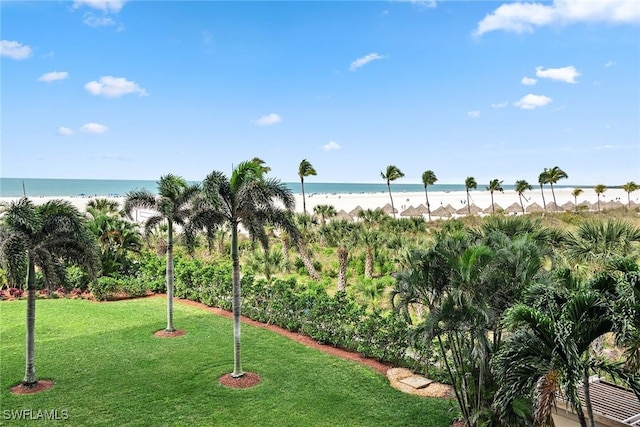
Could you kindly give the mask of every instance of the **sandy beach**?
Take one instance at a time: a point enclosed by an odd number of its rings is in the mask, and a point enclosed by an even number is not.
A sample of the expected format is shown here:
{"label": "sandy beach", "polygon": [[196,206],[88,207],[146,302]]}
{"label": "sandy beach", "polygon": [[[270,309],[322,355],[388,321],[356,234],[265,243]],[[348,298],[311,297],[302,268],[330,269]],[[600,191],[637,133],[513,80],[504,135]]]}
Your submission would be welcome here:
{"label": "sandy beach", "polygon": [[[306,194],[306,201],[307,212],[313,212],[314,207],[320,205],[331,205],[338,211],[351,212],[358,207],[365,209],[383,208],[390,201],[388,192],[376,192],[378,193]],[[454,217],[463,215],[467,205],[466,192],[462,191],[440,192],[433,192],[429,191],[429,199],[433,218],[439,218],[433,212],[440,208],[450,206],[450,212],[462,210],[459,214],[443,215],[443,217]],[[398,212],[397,216],[408,216],[401,214],[411,207],[415,208],[421,205],[426,206],[425,192],[393,192],[392,186],[392,193],[395,207]],[[33,203],[40,204],[53,199],[60,199],[68,201],[82,211],[86,210],[87,203],[96,198],[105,198],[116,201],[123,205],[125,197],[77,197],[32,197]],[[507,190],[502,193],[498,192],[494,193],[495,210],[517,211],[521,214],[521,209],[516,209],[511,205],[520,204],[518,194],[514,190]],[[623,189],[608,189],[600,197],[600,202],[603,209],[627,204],[627,194]],[[470,203],[482,210],[491,209],[491,195],[489,191],[474,190],[470,192]],[[536,206],[543,207],[542,196],[539,189],[525,192],[523,201],[526,209],[536,210]],[[557,204],[562,207],[568,202],[574,203],[573,188],[554,188]],[[585,188],[583,192],[577,199],[578,204],[587,203],[591,205],[597,203],[598,198],[593,188]],[[554,201],[550,188],[545,188],[544,195],[548,210],[554,210],[548,205]],[[301,194],[295,194],[297,212],[302,212],[303,206]],[[632,203],[640,204],[640,190],[630,194]],[[0,202],[4,203],[18,200],[17,196],[0,198]],[[140,212],[140,217],[145,217],[144,212]]]}

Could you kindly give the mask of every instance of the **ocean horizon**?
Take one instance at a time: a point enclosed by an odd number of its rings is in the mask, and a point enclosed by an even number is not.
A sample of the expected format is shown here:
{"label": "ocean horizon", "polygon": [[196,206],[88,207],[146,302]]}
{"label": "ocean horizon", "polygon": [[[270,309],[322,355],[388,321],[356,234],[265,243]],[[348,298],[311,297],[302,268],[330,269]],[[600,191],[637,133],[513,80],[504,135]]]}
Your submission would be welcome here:
{"label": "ocean horizon", "polygon": [[[33,178],[0,178],[0,197],[18,197],[22,196],[33,197],[124,197],[129,191],[144,189],[154,194],[157,194],[157,180],[117,180],[95,179],[55,179]],[[305,182],[305,193],[309,195],[314,194],[354,194],[388,192],[386,183],[327,183]],[[394,193],[407,193],[424,192],[424,186],[420,184],[412,184],[393,182],[391,188]],[[428,187],[430,192],[442,192],[465,191],[465,184],[435,184]],[[299,182],[285,182],[286,186],[295,194],[301,193],[301,186]],[[513,190],[516,186],[503,184],[504,190]],[[477,191],[485,191],[484,186],[479,184]],[[570,186],[555,185],[556,188],[574,187]],[[192,184],[199,183],[193,180]]]}

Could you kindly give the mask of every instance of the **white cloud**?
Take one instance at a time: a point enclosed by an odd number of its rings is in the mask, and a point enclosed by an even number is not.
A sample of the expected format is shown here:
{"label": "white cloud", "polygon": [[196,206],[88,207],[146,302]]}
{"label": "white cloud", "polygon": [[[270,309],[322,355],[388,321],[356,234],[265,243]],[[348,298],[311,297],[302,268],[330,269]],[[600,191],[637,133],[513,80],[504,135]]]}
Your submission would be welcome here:
{"label": "white cloud", "polygon": [[499,103],[495,103],[491,104],[491,107],[494,108],[503,108],[507,107],[509,103],[508,101],[506,101]]}
{"label": "white cloud", "polygon": [[272,114],[265,115],[256,120],[252,122],[260,126],[267,126],[276,124],[281,122],[283,120],[282,119],[279,115],[275,113],[270,113]]}
{"label": "white cloud", "polygon": [[372,61],[377,60],[384,59],[385,57],[376,53],[371,53],[363,57],[359,58],[352,62],[349,69],[350,71],[354,71]]}
{"label": "white cloud", "polygon": [[476,119],[480,117],[481,113],[479,110],[475,110],[467,112],[467,116],[471,118]]}
{"label": "white cloud", "polygon": [[91,13],[85,15],[83,22],[87,25],[95,28],[105,26],[111,26],[116,25],[116,21],[108,17],[98,17]]}
{"label": "white cloud", "polygon": [[97,9],[105,13],[118,13],[122,8],[126,2],[126,0],[74,0],[73,7],[75,8],[79,8],[83,6],[87,6],[94,9]]}
{"label": "white cloud", "polygon": [[568,67],[556,68],[549,68],[545,69],[542,67],[536,67],[536,76],[540,78],[546,78],[554,80],[561,81],[569,83],[577,83],[576,78],[581,75],[574,66],[566,66]]}
{"label": "white cloud", "polygon": [[563,25],[581,22],[602,22],[615,24],[624,23],[640,23],[640,9],[636,1],[622,0],[600,0],[596,1],[574,0],[553,0],[553,4],[527,3],[508,3],[500,6],[478,23],[474,36],[480,36],[488,32],[499,30],[518,33],[532,33],[535,28],[550,25]]}
{"label": "white cloud", "polygon": [[109,76],[103,76],[97,81],[88,82],[84,87],[88,92],[94,95],[101,95],[110,98],[119,97],[128,94],[137,93],[141,96],[146,96],[147,94],[146,90],[142,88],[135,82],[126,80],[125,78]]}
{"label": "white cloud", "polygon": [[108,131],[108,127],[105,126],[97,123],[87,123],[80,128],[80,131],[84,133],[88,133],[99,134],[104,133]]}
{"label": "white cloud", "polygon": [[544,106],[552,102],[552,99],[546,96],[542,95],[527,94],[527,95],[523,97],[518,101],[513,104],[522,109],[533,109]]}
{"label": "white cloud", "polygon": [[338,150],[342,148],[339,144],[334,141],[330,141],[330,142],[322,146],[322,149],[326,151],[329,151]]}
{"label": "white cloud", "polygon": [[68,72],[62,72],[55,71],[47,73],[46,73],[39,77],[39,81],[45,82],[49,83],[58,80],[63,80],[67,78],[68,76]]}
{"label": "white cloud", "polygon": [[62,126],[60,128],[59,126],[57,133],[62,136],[68,136],[73,134],[74,133],[72,129]]}
{"label": "white cloud", "polygon": [[534,85],[537,83],[537,79],[528,77],[524,77],[521,79],[521,83],[525,85]]}
{"label": "white cloud", "polygon": [[608,61],[604,64],[604,67],[611,67],[617,64],[613,61],[610,60]]}
{"label": "white cloud", "polygon": [[16,41],[0,40],[0,56],[6,56],[12,59],[19,60],[25,59],[31,56],[32,51],[30,46],[22,44]]}

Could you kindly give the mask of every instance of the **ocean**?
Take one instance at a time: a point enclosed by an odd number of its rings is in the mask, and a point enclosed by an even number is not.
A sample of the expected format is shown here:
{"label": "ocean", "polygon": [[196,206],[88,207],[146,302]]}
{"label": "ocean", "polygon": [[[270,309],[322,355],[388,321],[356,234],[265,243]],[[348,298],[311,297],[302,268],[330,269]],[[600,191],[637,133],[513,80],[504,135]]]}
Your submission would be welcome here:
{"label": "ocean", "polygon": [[[152,180],[107,180],[85,179],[55,179],[17,178],[0,178],[0,197],[19,197],[25,195],[29,197],[62,197],[83,196],[116,197],[124,196],[129,192],[133,190],[145,189],[156,195],[157,190],[157,182]],[[386,183],[325,183],[305,182],[305,193],[309,195],[314,194],[328,194],[369,193],[388,192]],[[410,184],[394,182],[391,186],[393,193],[412,192],[424,192],[424,186],[420,184]],[[428,187],[430,192],[466,191],[464,184],[435,184]],[[299,182],[285,183],[293,193],[301,193],[301,187]],[[504,190],[512,190],[514,185],[503,185]],[[478,191],[484,191],[485,186],[478,184]]]}

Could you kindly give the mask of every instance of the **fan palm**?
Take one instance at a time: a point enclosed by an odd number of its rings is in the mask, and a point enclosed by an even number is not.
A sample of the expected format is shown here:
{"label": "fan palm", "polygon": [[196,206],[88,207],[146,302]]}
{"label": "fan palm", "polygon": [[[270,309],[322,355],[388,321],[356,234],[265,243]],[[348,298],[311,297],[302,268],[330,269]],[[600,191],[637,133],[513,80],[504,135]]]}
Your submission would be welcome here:
{"label": "fan palm", "polygon": [[640,228],[630,223],[623,221],[614,219],[610,219],[605,221],[594,220],[581,223],[575,232],[570,234],[566,242],[568,255],[572,258],[579,261],[592,261],[598,266],[602,266],[606,260],[614,256],[630,256],[640,243]]}
{"label": "fan palm", "polygon": [[386,171],[381,172],[381,177],[386,181],[388,188],[390,198],[391,202],[393,216],[395,219],[395,209],[394,205],[390,186],[391,182],[403,177],[404,177],[404,173],[400,169],[394,165],[390,165],[386,167]]}
{"label": "fan palm", "polygon": [[162,175],[158,182],[158,192],[157,196],[145,189],[132,191],[127,193],[124,208],[126,215],[131,219],[133,211],[142,208],[150,209],[155,212],[144,223],[145,233],[150,233],[155,227],[163,222],[167,224],[166,273],[167,309],[167,325],[165,331],[170,333],[175,331],[173,320],[174,263],[174,226],[184,226],[191,212],[190,207],[191,202],[199,190],[199,186],[188,184],[184,178],[172,174]]}
{"label": "fan palm", "polygon": [[477,183],[474,177],[467,177],[465,180],[465,187],[467,199],[468,214],[471,215],[470,201],[470,197],[469,190],[472,189],[476,189],[477,187]]}
{"label": "fan palm", "polygon": [[601,209],[600,204],[600,195],[606,192],[607,188],[606,186],[602,184],[599,184],[594,187],[594,190],[597,195],[597,199],[598,211],[602,210]]}
{"label": "fan palm", "polygon": [[547,168],[545,168],[544,171],[539,174],[538,181],[540,185],[541,195],[542,195],[543,207],[545,211],[546,209],[546,203],[544,195],[544,190],[543,188],[544,184],[550,183],[549,182],[549,173]]}
{"label": "fan palm", "polygon": [[524,192],[528,190],[532,190],[533,187],[525,180],[517,180],[515,184],[515,189],[518,194],[523,214],[525,213],[525,210],[524,205],[522,199],[524,197],[526,201],[526,197],[523,196]]}
{"label": "fan palm", "polygon": [[488,191],[490,191],[491,197],[492,214],[496,212],[495,211],[494,196],[493,198],[494,191],[497,191],[504,192],[502,185],[501,185],[503,181],[496,179],[492,179],[486,189]]}
{"label": "fan palm", "polygon": [[547,182],[550,184],[554,201],[555,208],[557,212],[558,207],[556,201],[555,193],[554,190],[553,185],[557,183],[560,179],[564,179],[568,178],[568,174],[557,166],[555,166],[547,171]]}
{"label": "fan palm", "polygon": [[302,261],[310,277],[315,280],[320,280],[320,277],[311,259],[307,245],[310,239],[311,231],[310,229],[314,219],[310,216],[305,214],[296,214],[294,218],[301,235],[297,245],[296,245]]}
{"label": "fan palm", "polygon": [[62,280],[64,263],[73,262],[83,267],[91,277],[95,274],[98,262],[96,242],[87,227],[84,216],[69,203],[59,200],[53,200],[41,205],[35,206],[28,198],[22,198],[3,207],[2,224],[0,228],[0,257],[9,276],[14,283],[18,283],[26,278],[27,302],[26,331],[26,358],[25,375],[21,385],[32,387],[38,382],[35,367],[36,266],[41,271],[44,279],[50,285],[58,283]]}
{"label": "fan palm", "polygon": [[299,232],[293,221],[293,213],[295,206],[295,200],[290,190],[278,179],[265,177],[262,164],[252,161],[244,161],[234,168],[229,178],[219,171],[213,171],[203,180],[201,197],[197,199],[190,223],[189,230],[225,223],[229,224],[231,229],[231,255],[233,267],[233,297],[232,301],[234,341],[234,368],[231,377],[238,378],[244,375],[241,366],[241,347],[240,326],[241,304],[240,269],[238,235],[240,226],[249,233],[252,240],[260,242],[264,249],[268,248],[268,238],[265,228],[266,224],[279,227],[287,232],[292,241],[296,243],[300,240]]}
{"label": "fan palm", "polygon": [[316,205],[313,210],[314,210],[314,214],[315,214],[321,218],[321,222],[322,224],[326,223],[327,220],[337,215],[337,211],[335,209],[332,205]]}
{"label": "fan palm", "polygon": [[313,166],[304,158],[300,163],[298,171],[298,176],[300,177],[302,194],[303,204],[303,213],[305,214],[307,213],[306,208],[305,194],[304,187],[304,177],[313,175],[314,177],[317,173]]}
{"label": "fan palm", "polygon": [[338,263],[338,268],[337,291],[345,291],[347,283],[347,271],[349,251],[356,241],[356,231],[358,226],[354,223],[343,220],[337,220],[323,225],[319,232],[323,239],[328,245],[337,247]]}
{"label": "fan palm", "polygon": [[429,221],[431,221],[431,214],[429,201],[428,197],[428,193],[427,189],[428,185],[433,185],[437,182],[437,178],[434,172],[430,170],[428,170],[422,173],[422,181],[424,186],[425,192],[426,203],[428,214]]}
{"label": "fan palm", "polygon": [[628,205],[629,209],[631,207],[631,203],[630,196],[631,192],[635,191],[639,189],[640,189],[640,186],[633,181],[630,181],[623,185],[622,187],[628,195]]}

